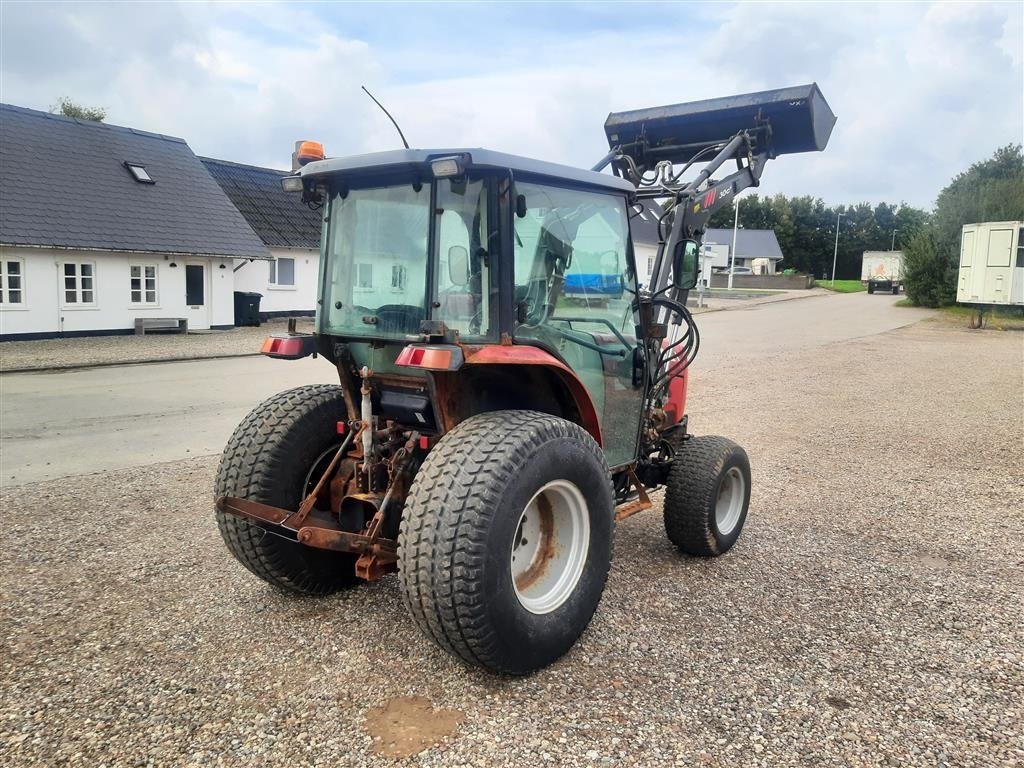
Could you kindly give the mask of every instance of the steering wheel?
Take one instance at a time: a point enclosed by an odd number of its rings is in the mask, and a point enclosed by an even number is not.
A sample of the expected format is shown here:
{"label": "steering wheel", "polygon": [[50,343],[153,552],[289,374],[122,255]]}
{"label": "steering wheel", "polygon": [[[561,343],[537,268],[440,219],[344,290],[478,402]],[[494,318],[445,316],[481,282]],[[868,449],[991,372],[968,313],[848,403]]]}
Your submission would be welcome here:
{"label": "steering wheel", "polygon": [[388,304],[377,308],[376,312],[372,313],[377,319],[377,327],[384,332],[410,334],[418,334],[421,330],[421,324],[426,318],[425,310],[421,306],[400,304]]}

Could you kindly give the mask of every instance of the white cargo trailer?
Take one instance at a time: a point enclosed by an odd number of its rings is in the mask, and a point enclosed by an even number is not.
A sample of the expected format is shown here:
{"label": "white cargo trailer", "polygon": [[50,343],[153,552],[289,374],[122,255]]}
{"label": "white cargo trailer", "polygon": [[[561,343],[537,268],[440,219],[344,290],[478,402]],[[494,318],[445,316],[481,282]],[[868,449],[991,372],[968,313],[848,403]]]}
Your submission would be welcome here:
{"label": "white cargo trailer", "polygon": [[1010,221],[1006,222],[988,222],[965,225],[962,230],[961,248],[957,292],[957,302],[987,306],[1011,305],[1024,306],[1024,222]]}
{"label": "white cargo trailer", "polygon": [[882,292],[898,294],[902,283],[902,273],[903,251],[864,251],[862,259],[862,267],[861,282],[867,284],[868,293]]}

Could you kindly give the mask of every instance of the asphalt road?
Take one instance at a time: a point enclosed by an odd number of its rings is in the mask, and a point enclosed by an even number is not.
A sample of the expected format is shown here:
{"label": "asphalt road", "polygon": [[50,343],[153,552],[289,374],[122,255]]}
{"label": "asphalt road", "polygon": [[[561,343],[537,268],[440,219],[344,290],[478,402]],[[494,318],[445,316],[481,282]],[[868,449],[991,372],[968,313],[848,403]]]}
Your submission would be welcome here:
{"label": "asphalt road", "polygon": [[[271,394],[302,384],[336,381],[334,369],[323,360],[277,361],[259,357],[132,365],[48,373],[0,375],[0,484],[11,485],[120,468],[127,468],[219,453],[236,425],[252,407]],[[918,321],[927,312],[893,306],[897,297],[850,294],[813,297],[704,314],[697,319],[703,342],[694,373],[728,364],[880,333]]]}

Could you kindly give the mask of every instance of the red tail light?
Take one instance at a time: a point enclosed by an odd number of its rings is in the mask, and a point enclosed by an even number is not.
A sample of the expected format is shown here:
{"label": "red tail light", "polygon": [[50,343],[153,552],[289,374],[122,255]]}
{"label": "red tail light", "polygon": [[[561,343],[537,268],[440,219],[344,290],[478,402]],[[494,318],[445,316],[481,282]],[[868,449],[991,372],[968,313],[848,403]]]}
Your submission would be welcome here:
{"label": "red tail light", "polygon": [[280,359],[300,359],[315,353],[315,342],[314,335],[307,335],[293,336],[273,336],[266,339],[261,348],[261,353],[269,357]]}

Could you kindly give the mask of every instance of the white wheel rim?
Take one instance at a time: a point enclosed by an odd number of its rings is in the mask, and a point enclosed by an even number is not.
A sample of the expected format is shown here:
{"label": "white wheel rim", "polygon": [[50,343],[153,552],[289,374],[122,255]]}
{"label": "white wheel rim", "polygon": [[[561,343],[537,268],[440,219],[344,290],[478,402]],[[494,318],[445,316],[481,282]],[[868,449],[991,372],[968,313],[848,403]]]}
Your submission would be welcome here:
{"label": "white wheel rim", "polygon": [[544,485],[530,500],[519,519],[511,549],[511,575],[517,597],[524,608],[535,614],[545,614],[554,611],[566,601],[575,590],[583,571],[589,547],[590,531],[588,506],[583,494],[575,484],[565,480],[557,480]]}
{"label": "white wheel rim", "polygon": [[745,480],[742,473],[738,467],[731,467],[724,475],[719,486],[715,510],[716,525],[720,535],[729,535],[737,525],[742,511],[745,497]]}

